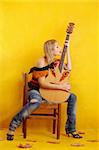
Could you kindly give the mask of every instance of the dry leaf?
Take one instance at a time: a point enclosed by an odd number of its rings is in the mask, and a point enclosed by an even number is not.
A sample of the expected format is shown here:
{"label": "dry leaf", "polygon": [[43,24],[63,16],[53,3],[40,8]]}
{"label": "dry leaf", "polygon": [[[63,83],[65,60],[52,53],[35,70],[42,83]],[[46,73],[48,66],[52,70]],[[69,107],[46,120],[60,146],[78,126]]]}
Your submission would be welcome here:
{"label": "dry leaf", "polygon": [[78,131],[78,134],[85,134],[85,132],[83,131]]}
{"label": "dry leaf", "polygon": [[68,135],[63,133],[60,134],[63,136],[68,137]]}
{"label": "dry leaf", "polygon": [[76,146],[77,147],[84,146],[84,144],[76,143],[72,143],[71,146]]}
{"label": "dry leaf", "polygon": [[35,140],[27,140],[25,141],[32,142],[38,142]]}
{"label": "dry leaf", "polygon": [[19,144],[18,147],[21,148],[31,148],[32,146],[31,145],[27,143],[28,144],[23,145],[25,144]]}
{"label": "dry leaf", "polygon": [[47,141],[47,143],[55,144],[59,144],[61,142],[59,141]]}
{"label": "dry leaf", "polygon": [[0,141],[4,141],[3,140],[0,136]]}
{"label": "dry leaf", "polygon": [[89,142],[99,142],[99,140],[86,140]]}

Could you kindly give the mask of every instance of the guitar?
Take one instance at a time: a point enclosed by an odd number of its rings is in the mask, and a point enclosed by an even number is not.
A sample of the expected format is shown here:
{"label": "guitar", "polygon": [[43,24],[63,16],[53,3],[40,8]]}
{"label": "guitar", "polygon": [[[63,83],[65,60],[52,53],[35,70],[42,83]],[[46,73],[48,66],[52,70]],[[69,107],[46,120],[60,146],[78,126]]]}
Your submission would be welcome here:
{"label": "guitar", "polygon": [[[74,23],[69,23],[68,27],[66,33],[67,31],[67,33],[63,49],[61,56],[61,58],[58,66],[54,67],[54,70],[50,69],[49,72],[49,73],[46,79],[44,79],[48,82],[53,83],[51,84],[60,83],[69,82],[70,71],[68,70],[64,70],[64,63],[65,55],[67,51],[70,34],[73,32]],[[60,103],[65,102],[68,98],[70,94],[70,92],[65,91],[61,90],[49,89],[40,88],[40,92],[43,98],[46,99],[48,99],[46,100],[50,103]]]}

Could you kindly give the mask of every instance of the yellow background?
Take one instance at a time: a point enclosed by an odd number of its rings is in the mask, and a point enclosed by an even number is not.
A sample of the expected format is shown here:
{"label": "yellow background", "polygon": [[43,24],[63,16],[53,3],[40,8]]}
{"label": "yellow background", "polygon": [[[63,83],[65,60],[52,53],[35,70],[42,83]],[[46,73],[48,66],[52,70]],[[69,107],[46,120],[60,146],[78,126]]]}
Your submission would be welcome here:
{"label": "yellow background", "polygon": [[[10,2],[5,1],[0,2],[0,127],[8,127],[8,124],[15,113],[19,111],[22,106],[23,75],[22,77],[23,72],[28,72],[30,67],[34,66],[37,60],[42,56],[43,52],[43,43],[47,40],[52,38],[58,40],[62,47],[64,42],[65,37],[67,24],[70,22],[75,22],[75,28],[73,33],[71,37],[70,49],[73,67],[72,68],[72,77],[71,75],[72,90],[77,96],[77,129],[95,129],[99,128],[98,115],[98,97],[97,92],[98,88],[97,81],[98,81],[97,76],[97,29],[97,16],[98,2],[91,2],[86,1],[82,2],[76,1],[59,1],[41,1],[22,1]],[[61,130],[64,130],[66,105],[64,104],[62,107],[62,126]],[[47,128],[46,127],[50,126],[44,121],[45,126],[40,123],[41,127]],[[31,123],[33,127],[34,123]],[[39,123],[39,121],[36,122]]]}

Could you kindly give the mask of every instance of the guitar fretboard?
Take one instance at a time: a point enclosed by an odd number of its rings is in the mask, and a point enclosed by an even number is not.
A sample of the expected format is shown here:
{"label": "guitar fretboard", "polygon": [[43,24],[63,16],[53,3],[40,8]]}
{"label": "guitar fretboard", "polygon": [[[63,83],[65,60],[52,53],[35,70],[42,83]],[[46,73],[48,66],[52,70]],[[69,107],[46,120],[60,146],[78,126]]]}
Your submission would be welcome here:
{"label": "guitar fretboard", "polygon": [[64,63],[65,55],[67,51],[68,46],[67,46],[69,42],[69,39],[70,35],[71,34],[67,33],[66,38],[64,45],[63,50],[61,57],[60,63],[59,66],[59,70],[61,74],[63,66]]}

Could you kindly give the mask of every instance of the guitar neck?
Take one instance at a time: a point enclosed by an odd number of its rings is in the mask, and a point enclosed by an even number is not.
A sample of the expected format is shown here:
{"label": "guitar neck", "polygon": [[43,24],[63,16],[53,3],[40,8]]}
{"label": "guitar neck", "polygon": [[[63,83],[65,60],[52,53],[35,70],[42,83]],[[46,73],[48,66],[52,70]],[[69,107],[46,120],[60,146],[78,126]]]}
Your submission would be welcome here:
{"label": "guitar neck", "polygon": [[59,67],[60,74],[62,71],[63,65],[64,63],[65,55],[67,51],[68,46],[67,46],[69,42],[69,39],[70,35],[71,34],[67,33],[64,45],[61,57]]}

